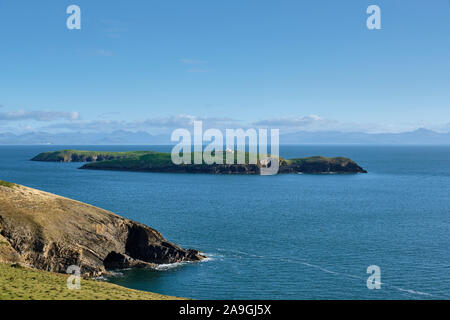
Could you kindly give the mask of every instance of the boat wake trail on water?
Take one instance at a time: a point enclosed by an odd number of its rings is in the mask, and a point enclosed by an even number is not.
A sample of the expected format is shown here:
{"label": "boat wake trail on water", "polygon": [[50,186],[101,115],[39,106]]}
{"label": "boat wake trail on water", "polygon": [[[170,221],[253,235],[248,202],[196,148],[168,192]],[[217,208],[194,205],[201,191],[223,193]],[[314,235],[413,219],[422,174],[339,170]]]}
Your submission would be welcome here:
{"label": "boat wake trail on water", "polygon": [[[337,275],[351,279],[356,280],[362,280],[365,282],[367,278],[346,273],[331,270],[322,266],[310,263],[304,259],[294,259],[280,258],[253,254],[241,251],[218,248],[217,250],[226,254],[229,256],[237,258],[242,258],[247,257],[251,258],[276,260],[288,263],[295,264],[299,264],[311,268],[313,268],[322,272],[330,274]],[[426,296],[432,298],[449,299],[449,297],[439,295],[435,295],[430,293],[408,289],[403,288],[383,282],[380,282],[380,284],[386,287],[394,289],[398,291],[412,295]]]}

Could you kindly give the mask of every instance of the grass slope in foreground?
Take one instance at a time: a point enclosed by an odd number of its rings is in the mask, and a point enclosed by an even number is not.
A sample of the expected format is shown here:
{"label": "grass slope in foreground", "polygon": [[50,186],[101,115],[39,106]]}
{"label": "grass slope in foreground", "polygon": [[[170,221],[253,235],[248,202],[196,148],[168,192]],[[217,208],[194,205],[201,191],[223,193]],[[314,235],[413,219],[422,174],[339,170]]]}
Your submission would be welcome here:
{"label": "grass slope in foreground", "polygon": [[[202,164],[187,164],[177,165],[173,164],[170,153],[164,153],[149,151],[127,152],[103,152],[68,150],[42,153],[31,159],[35,161],[91,162],[82,166],[81,169],[106,170],[142,171],[155,172],[227,174],[259,174],[263,164],[258,160],[256,164],[249,164],[250,153],[244,153],[245,160],[245,164],[207,164],[203,162]],[[328,173],[365,173],[367,172],[351,159],[343,157],[328,158],[326,157],[315,156],[306,158],[288,159],[279,158],[279,173],[309,173],[313,174]],[[234,152],[235,163],[237,163],[239,152]],[[218,157],[226,158],[226,154],[221,152]],[[195,154],[192,152],[190,155],[193,160]]]}
{"label": "grass slope in foreground", "polygon": [[78,290],[69,290],[67,287],[67,280],[69,275],[58,274],[45,271],[39,271],[13,264],[4,263],[0,263],[0,300],[171,300],[179,298],[125,288],[120,286],[104,282],[93,280],[81,279],[81,288]]}

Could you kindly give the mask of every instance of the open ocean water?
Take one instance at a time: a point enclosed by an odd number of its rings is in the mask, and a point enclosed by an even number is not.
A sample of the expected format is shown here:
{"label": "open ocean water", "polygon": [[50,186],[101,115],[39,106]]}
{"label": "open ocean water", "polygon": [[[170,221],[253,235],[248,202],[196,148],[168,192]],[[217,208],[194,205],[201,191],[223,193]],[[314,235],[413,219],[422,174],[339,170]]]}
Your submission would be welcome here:
{"label": "open ocean water", "polygon": [[[77,170],[81,163],[49,163],[28,161],[40,152],[64,149],[104,150],[115,151],[140,150],[171,151],[171,146],[0,146],[0,179],[40,189],[98,206],[157,229],[168,239],[184,247],[199,249],[210,257],[206,262],[161,266],[158,270],[127,270],[107,280],[119,285],[171,295],[200,299],[450,299],[450,146],[319,146],[280,146],[281,156],[287,158],[317,155],[350,157],[367,170],[369,174],[347,175],[279,175],[270,177],[229,175],[144,173],[129,172]],[[369,290],[366,285],[367,269],[371,264],[381,267],[381,290]]]}

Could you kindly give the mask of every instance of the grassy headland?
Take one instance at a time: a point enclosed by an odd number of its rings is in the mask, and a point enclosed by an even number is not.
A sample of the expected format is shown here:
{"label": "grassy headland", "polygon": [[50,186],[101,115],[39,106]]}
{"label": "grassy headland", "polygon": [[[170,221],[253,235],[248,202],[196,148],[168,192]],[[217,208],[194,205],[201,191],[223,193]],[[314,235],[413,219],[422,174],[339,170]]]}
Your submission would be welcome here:
{"label": "grassy headland", "polygon": [[8,182],[1,180],[0,181],[0,186],[9,187],[7,188],[12,188],[16,185],[13,183]]}

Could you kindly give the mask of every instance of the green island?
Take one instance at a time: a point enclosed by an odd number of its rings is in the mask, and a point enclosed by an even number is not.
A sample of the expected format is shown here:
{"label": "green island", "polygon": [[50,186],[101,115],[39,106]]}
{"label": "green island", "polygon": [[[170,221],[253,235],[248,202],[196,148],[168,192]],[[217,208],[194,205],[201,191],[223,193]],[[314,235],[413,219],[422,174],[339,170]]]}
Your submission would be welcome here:
{"label": "green island", "polygon": [[[137,171],[152,172],[191,173],[228,174],[260,174],[261,168],[265,166],[256,154],[257,163],[253,164],[249,163],[250,154],[246,152],[244,156],[246,164],[224,164],[208,164],[204,162],[201,164],[181,164],[177,165],[172,162],[171,154],[151,151],[114,152],[92,151],[68,150],[57,151],[42,153],[30,160],[34,161],[57,162],[89,162],[83,165],[79,169]],[[315,174],[338,173],[364,173],[368,172],[352,160],[344,157],[336,157],[330,158],[318,156],[290,159],[279,158],[279,169],[278,173],[304,173]],[[238,151],[233,153],[235,163],[239,155]],[[221,152],[224,159],[226,158],[226,152]],[[190,154],[191,159],[195,158],[195,153]]]}

